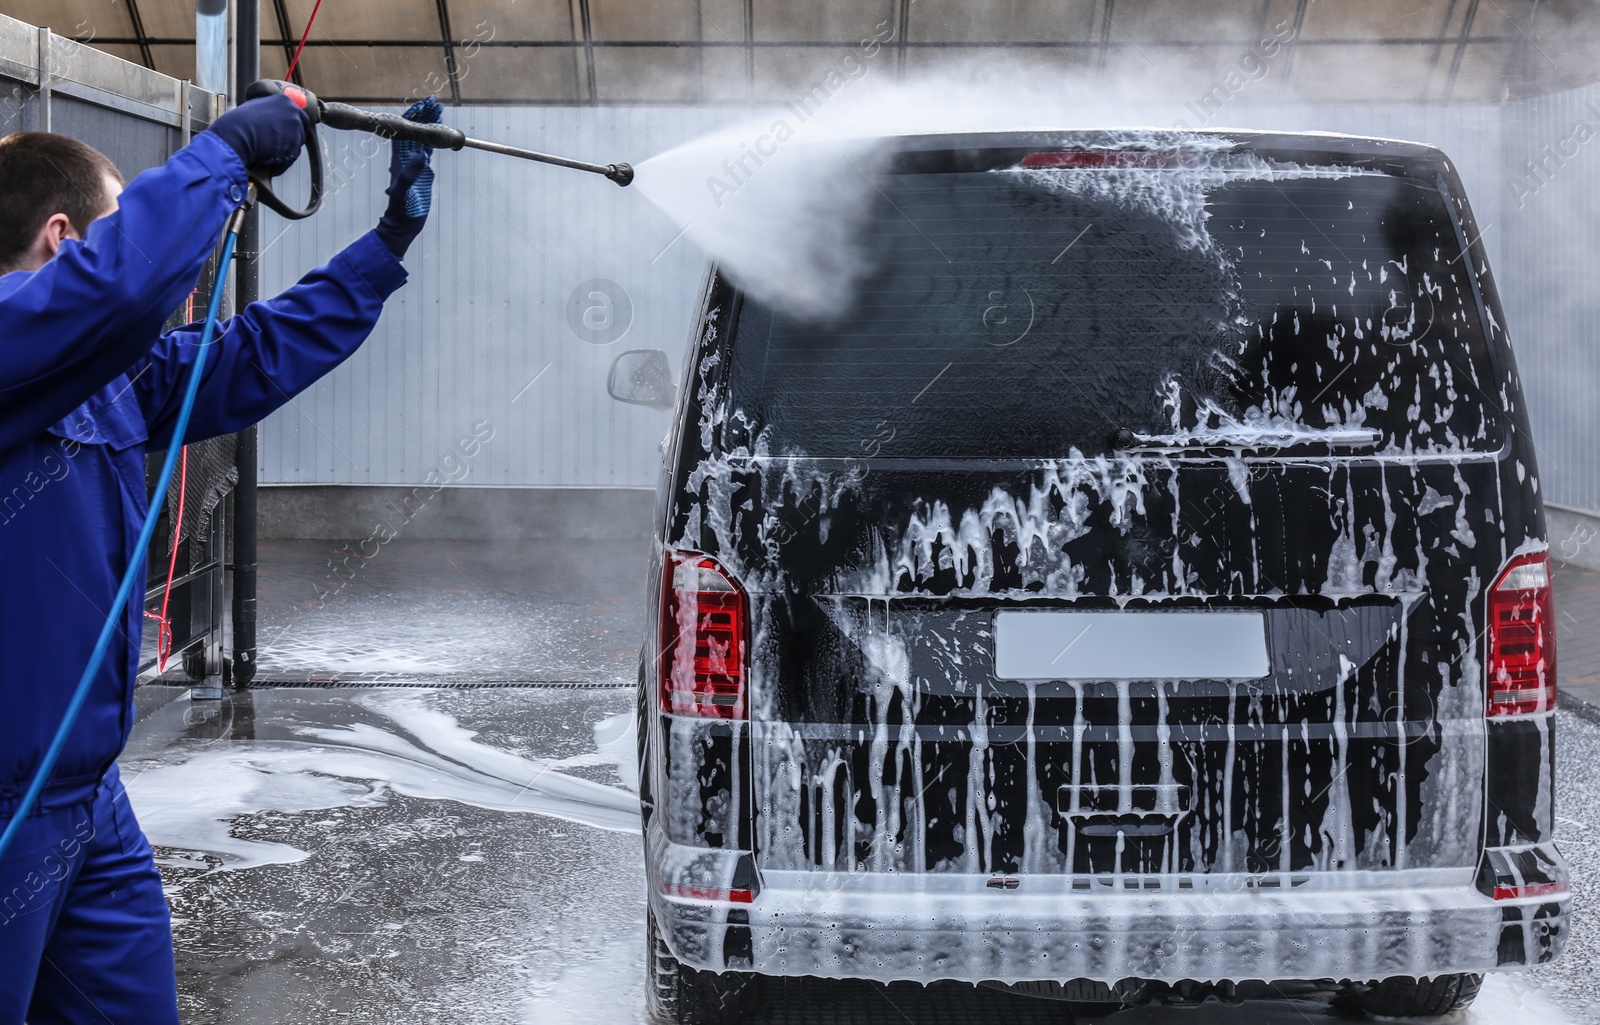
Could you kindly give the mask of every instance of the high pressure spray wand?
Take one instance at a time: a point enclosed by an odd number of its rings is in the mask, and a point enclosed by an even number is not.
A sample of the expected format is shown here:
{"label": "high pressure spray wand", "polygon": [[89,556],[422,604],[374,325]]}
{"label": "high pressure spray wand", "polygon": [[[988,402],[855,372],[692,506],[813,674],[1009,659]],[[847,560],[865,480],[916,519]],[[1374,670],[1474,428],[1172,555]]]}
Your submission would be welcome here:
{"label": "high pressure spray wand", "polygon": [[250,99],[279,94],[285,95],[310,116],[305,146],[310,157],[311,197],[305,210],[294,210],[272,193],[266,176],[251,172],[261,202],[288,219],[300,219],[309,216],[319,208],[323,189],[323,166],[316,125],[323,124],[335,129],[368,132],[384,138],[417,142],[438,149],[458,150],[469,148],[600,174],[622,187],[633,182],[634,170],[628,163],[597,164],[468,137],[458,129],[444,125],[413,122],[395,114],[370,111],[343,103],[321,100],[303,87],[282,80],[257,80],[246,89],[245,98]]}

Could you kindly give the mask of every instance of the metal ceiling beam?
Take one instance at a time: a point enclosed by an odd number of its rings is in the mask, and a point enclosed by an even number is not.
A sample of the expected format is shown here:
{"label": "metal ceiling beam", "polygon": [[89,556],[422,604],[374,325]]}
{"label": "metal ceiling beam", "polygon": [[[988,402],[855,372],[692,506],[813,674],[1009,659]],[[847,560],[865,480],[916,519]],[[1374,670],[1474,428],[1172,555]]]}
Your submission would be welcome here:
{"label": "metal ceiling beam", "polygon": [[[275,16],[281,38],[278,43],[283,48],[286,68],[292,60],[297,41],[292,41],[293,33],[290,24],[286,7],[286,0],[273,0]],[[297,84],[304,86],[301,70],[297,66],[291,78]],[[268,45],[264,40],[264,45]]]}
{"label": "metal ceiling beam", "polygon": [[1113,14],[1115,0],[1103,0],[1101,7],[1101,27],[1096,67],[1098,73],[1103,76],[1106,67],[1111,46],[1111,34]]}
{"label": "metal ceiling beam", "polygon": [[744,0],[743,9],[744,42],[746,53],[746,101],[753,101],[755,88],[754,82],[756,65],[755,61],[754,16],[753,0]]}
{"label": "metal ceiling beam", "polygon": [[155,68],[150,40],[143,23],[137,0],[126,0],[133,31],[138,41],[142,62],[144,66],[151,69]]}
{"label": "metal ceiling beam", "polygon": [[1260,0],[1260,6],[1257,17],[1256,32],[1259,39],[1268,39],[1268,18],[1272,4],[1272,0]]}
{"label": "metal ceiling beam", "polygon": [[1436,47],[1431,57],[1432,67],[1436,68],[1444,48],[1451,40],[1446,37],[1457,6],[1458,0],[1448,0],[1444,16],[1438,28]]}
{"label": "metal ceiling beam", "polygon": [[455,38],[452,28],[448,5],[448,0],[437,0],[438,17],[450,91],[450,98],[452,105],[460,105],[459,75],[455,52]]}
{"label": "metal ceiling beam", "polygon": [[898,5],[896,42],[897,46],[896,67],[896,75],[897,81],[903,81],[906,73],[909,39],[910,6],[915,0],[897,0]]}
{"label": "metal ceiling beam", "polygon": [[1445,89],[1442,95],[1445,100],[1450,99],[1453,91],[1471,34],[1471,30],[1479,5],[1479,0],[1469,0],[1447,78]]}
{"label": "metal ceiling beam", "polygon": [[1501,76],[1506,97],[1526,91],[1526,85],[1534,79],[1530,50],[1536,50],[1544,61],[1559,72],[1559,65],[1534,41],[1537,30],[1537,19],[1542,0],[1523,0],[1518,6],[1518,14],[1526,18],[1526,27],[1520,24],[1510,12],[1506,13],[1506,19],[1517,31],[1522,40],[1509,48]]}
{"label": "metal ceiling beam", "polygon": [[1284,48],[1284,59],[1280,79],[1280,91],[1287,90],[1290,80],[1296,51],[1303,43],[1301,38],[1308,6],[1310,0],[1298,0],[1292,28],[1292,32]]}
{"label": "metal ceiling beam", "polygon": [[[705,48],[698,45],[695,55],[696,95],[699,102],[704,104],[708,97],[705,73]],[[704,43],[704,31],[707,20],[703,9],[697,1],[692,5],[696,8],[695,27],[695,38],[697,43]]]}
{"label": "metal ceiling beam", "polygon": [[594,41],[591,12],[589,0],[577,0],[579,10],[586,82],[590,105],[598,105],[597,79],[594,55]]}

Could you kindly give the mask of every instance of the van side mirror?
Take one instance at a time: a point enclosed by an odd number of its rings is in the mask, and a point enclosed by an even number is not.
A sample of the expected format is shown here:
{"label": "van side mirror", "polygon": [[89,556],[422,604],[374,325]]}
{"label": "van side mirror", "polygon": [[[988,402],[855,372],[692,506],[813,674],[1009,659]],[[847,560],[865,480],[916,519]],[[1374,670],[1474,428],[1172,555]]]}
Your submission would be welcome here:
{"label": "van side mirror", "polygon": [[670,409],[675,405],[676,391],[667,354],[660,350],[628,350],[618,355],[611,367],[607,384],[608,393],[616,400],[663,410]]}

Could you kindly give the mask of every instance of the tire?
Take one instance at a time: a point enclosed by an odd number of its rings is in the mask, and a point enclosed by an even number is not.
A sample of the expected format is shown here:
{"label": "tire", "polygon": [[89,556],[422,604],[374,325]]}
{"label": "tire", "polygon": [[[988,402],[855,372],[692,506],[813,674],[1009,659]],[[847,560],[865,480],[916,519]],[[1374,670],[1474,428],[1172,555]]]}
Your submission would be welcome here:
{"label": "tire", "polygon": [[1363,1013],[1376,1018],[1421,1018],[1446,1016],[1469,1007],[1479,992],[1483,976],[1474,974],[1450,974],[1431,979],[1425,978],[1395,977],[1355,989],[1350,995],[1352,1001]]}
{"label": "tire", "polygon": [[698,970],[681,964],[671,953],[656,924],[653,912],[647,911],[647,964],[646,997],[649,1018],[660,1025],[736,1025],[747,1020],[758,1008],[760,993],[759,976],[735,972],[719,973]]}

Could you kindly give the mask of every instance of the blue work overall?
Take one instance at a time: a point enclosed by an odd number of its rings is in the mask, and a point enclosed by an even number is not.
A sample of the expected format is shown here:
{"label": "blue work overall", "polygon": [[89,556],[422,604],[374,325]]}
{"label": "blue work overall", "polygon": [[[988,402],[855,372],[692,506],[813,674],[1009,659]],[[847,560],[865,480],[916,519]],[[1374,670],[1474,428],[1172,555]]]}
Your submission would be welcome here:
{"label": "blue work overall", "polygon": [[[147,510],[145,451],[167,449],[201,330],[197,324],[162,334],[163,321],[187,296],[247,183],[245,168],[227,143],[205,132],[163,166],[137,176],[121,196],[119,211],[94,223],[82,242],[67,240],[44,268],[0,276],[0,755],[0,825],[10,820],[59,723],[109,608]],[[142,608],[136,596],[44,793],[0,866],[0,1023],[108,1022],[153,1025],[178,1021],[169,914],[153,858],[119,781],[115,761],[131,732]],[[353,353],[374,328],[385,299],[403,284],[406,272],[382,242],[369,233],[278,297],[252,305],[219,327],[185,442],[241,430],[283,405]]]}

